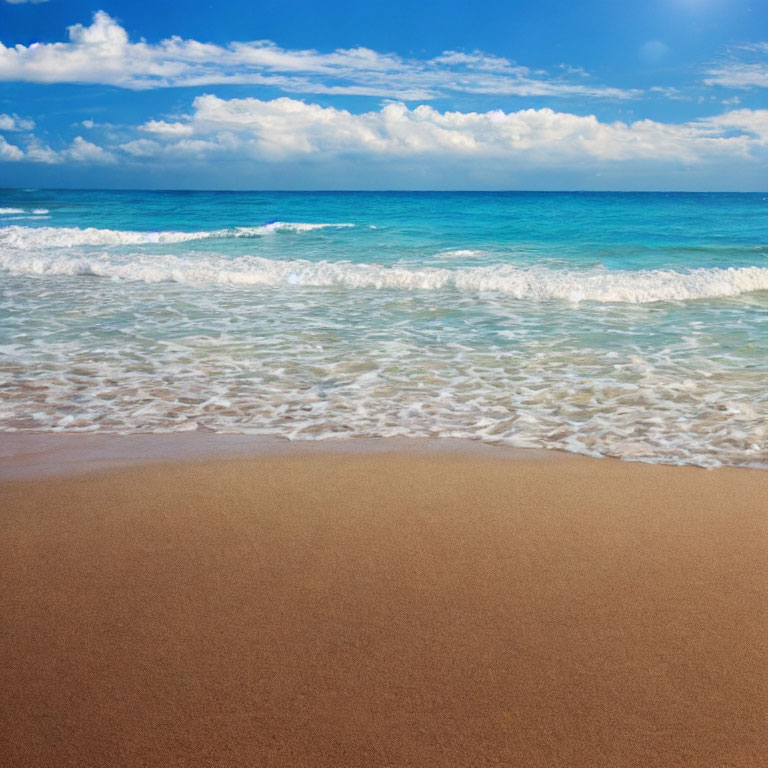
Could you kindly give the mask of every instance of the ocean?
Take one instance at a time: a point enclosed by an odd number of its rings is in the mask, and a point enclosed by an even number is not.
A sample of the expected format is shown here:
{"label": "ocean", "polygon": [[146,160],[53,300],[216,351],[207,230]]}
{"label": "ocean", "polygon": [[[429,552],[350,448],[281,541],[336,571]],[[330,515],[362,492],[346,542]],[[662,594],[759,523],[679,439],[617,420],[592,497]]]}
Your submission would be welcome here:
{"label": "ocean", "polygon": [[150,433],[198,430],[316,440],[351,437],[458,437],[514,446],[558,449],[583,454],[672,464],[768,466],[768,196],[764,194],[623,193],[185,192],[0,190],[0,432]]}

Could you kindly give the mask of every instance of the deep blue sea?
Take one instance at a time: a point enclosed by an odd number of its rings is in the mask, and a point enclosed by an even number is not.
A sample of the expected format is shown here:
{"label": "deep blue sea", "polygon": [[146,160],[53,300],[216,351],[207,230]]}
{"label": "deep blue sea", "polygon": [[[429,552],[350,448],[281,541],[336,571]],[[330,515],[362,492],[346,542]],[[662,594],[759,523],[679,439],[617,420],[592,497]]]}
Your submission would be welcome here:
{"label": "deep blue sea", "polygon": [[315,439],[361,436],[447,436],[657,462],[704,465],[768,465],[768,194],[606,193],[312,193],[0,190],[0,431],[95,431],[120,433],[201,430]]}

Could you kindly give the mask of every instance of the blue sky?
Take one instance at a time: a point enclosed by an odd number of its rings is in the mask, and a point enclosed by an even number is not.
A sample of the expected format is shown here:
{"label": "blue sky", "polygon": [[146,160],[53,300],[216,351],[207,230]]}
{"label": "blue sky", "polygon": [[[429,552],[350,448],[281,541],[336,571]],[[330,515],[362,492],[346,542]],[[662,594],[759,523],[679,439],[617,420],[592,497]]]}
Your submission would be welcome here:
{"label": "blue sky", "polygon": [[598,189],[712,189],[765,191],[768,187],[768,4],[760,0],[649,0],[638,4],[610,0],[515,2],[302,2],[298,0],[240,1],[0,0],[0,186],[27,186],[207,188]]}

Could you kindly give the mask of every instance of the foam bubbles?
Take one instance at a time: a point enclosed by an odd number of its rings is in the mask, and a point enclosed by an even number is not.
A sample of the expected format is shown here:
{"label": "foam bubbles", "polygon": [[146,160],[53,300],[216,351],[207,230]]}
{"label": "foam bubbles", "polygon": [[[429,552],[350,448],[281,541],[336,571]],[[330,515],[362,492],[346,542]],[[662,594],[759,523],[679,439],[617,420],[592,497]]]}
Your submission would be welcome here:
{"label": "foam bubbles", "polygon": [[[355,224],[345,223],[309,223],[273,222],[262,226],[191,232],[173,231],[155,231],[143,232],[93,228],[67,227],[26,227],[14,225],[0,228],[0,246],[23,250],[38,250],[56,248],[70,248],[78,246],[114,246],[164,244],[174,244],[216,238],[237,238],[258,237],[274,233],[301,233],[330,228],[352,228]],[[0,213],[25,212],[20,209],[0,209]],[[42,214],[47,209],[37,209]]]}
{"label": "foam bubbles", "polygon": [[434,255],[436,258],[445,259],[475,259],[484,257],[487,253],[481,250],[467,249],[458,249],[452,250],[442,251]]}
{"label": "foam bubbles", "polygon": [[306,232],[328,228],[350,228],[356,225],[349,223],[338,223],[334,224],[324,223],[278,222],[270,222],[262,227],[252,228],[239,227],[235,230],[239,232],[247,231],[256,233],[277,232]]}
{"label": "foam bubbles", "polygon": [[[457,291],[463,293],[493,292],[518,300],[617,303],[637,304],[732,297],[768,289],[768,267],[702,268],[685,271],[661,270],[575,270],[540,267],[518,267],[508,264],[450,269],[446,268],[413,268],[341,261],[278,260],[255,256],[229,257],[212,254],[184,256],[110,253],[69,255],[58,251],[27,253],[28,238],[20,249],[0,250],[0,267],[15,275],[83,275],[152,283],[169,282],[201,286],[228,285],[320,287],[406,291]],[[109,233],[119,235],[121,244],[133,242],[127,235],[140,237],[140,243],[172,243],[184,238],[193,239],[190,233]],[[105,230],[78,230],[78,237],[92,245],[103,241]],[[40,227],[37,231],[56,228]],[[23,228],[9,227],[5,231]]]}
{"label": "foam bubbles", "polygon": [[[449,232],[442,207],[421,218],[380,199],[350,208],[350,200],[279,198],[285,220],[219,229],[213,222],[233,220],[227,197],[220,213],[198,204],[169,214],[166,197],[144,200],[152,215],[120,207],[117,215],[83,215],[62,205],[55,222],[82,226],[16,226],[11,218],[48,216],[47,209],[24,205],[20,213],[1,212],[0,241],[0,430],[43,431],[163,432],[200,429],[310,439],[362,436],[433,436],[462,437],[522,447],[544,447],[644,461],[697,464],[768,465],[768,263],[761,237],[738,227],[709,241],[670,244],[648,235],[627,244],[597,227],[594,243],[553,240],[539,229],[530,238],[518,237],[506,218],[464,219]],[[377,222],[358,226],[333,220],[356,217]]]}
{"label": "foam bubbles", "polygon": [[[362,436],[461,437],[521,447],[543,447],[639,460],[703,465],[768,463],[767,337],[764,332],[765,300],[714,302],[691,309],[683,305],[605,304],[515,303],[500,294],[468,295],[421,292],[309,290],[298,298],[289,273],[284,284],[263,286],[256,294],[251,286],[220,286],[215,290],[191,290],[183,284],[58,279],[54,282],[11,277],[16,311],[4,325],[8,340],[0,349],[0,429],[47,431],[162,432],[197,429],[282,436],[293,440]],[[683,319],[686,333],[674,332]]]}
{"label": "foam bubbles", "polygon": [[7,207],[5,208],[0,208],[0,216],[3,216],[5,221],[17,219],[36,219],[46,217],[48,218],[49,210],[45,208],[36,208],[29,210],[22,209],[22,208]]}

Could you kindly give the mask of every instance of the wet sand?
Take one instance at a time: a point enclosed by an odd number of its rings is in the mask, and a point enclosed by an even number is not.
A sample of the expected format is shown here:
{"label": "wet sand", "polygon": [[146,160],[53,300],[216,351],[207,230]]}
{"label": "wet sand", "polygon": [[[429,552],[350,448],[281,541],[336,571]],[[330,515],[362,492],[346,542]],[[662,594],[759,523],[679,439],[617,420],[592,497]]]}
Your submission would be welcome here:
{"label": "wet sand", "polygon": [[130,461],[105,469],[91,458],[57,473],[42,472],[44,450],[1,460],[14,470],[0,485],[0,691],[0,764],[17,767],[402,766],[664,767],[768,766],[768,471],[677,468],[551,454],[395,448],[385,442],[375,450],[281,448],[266,455],[217,459],[186,455],[182,462]]}

